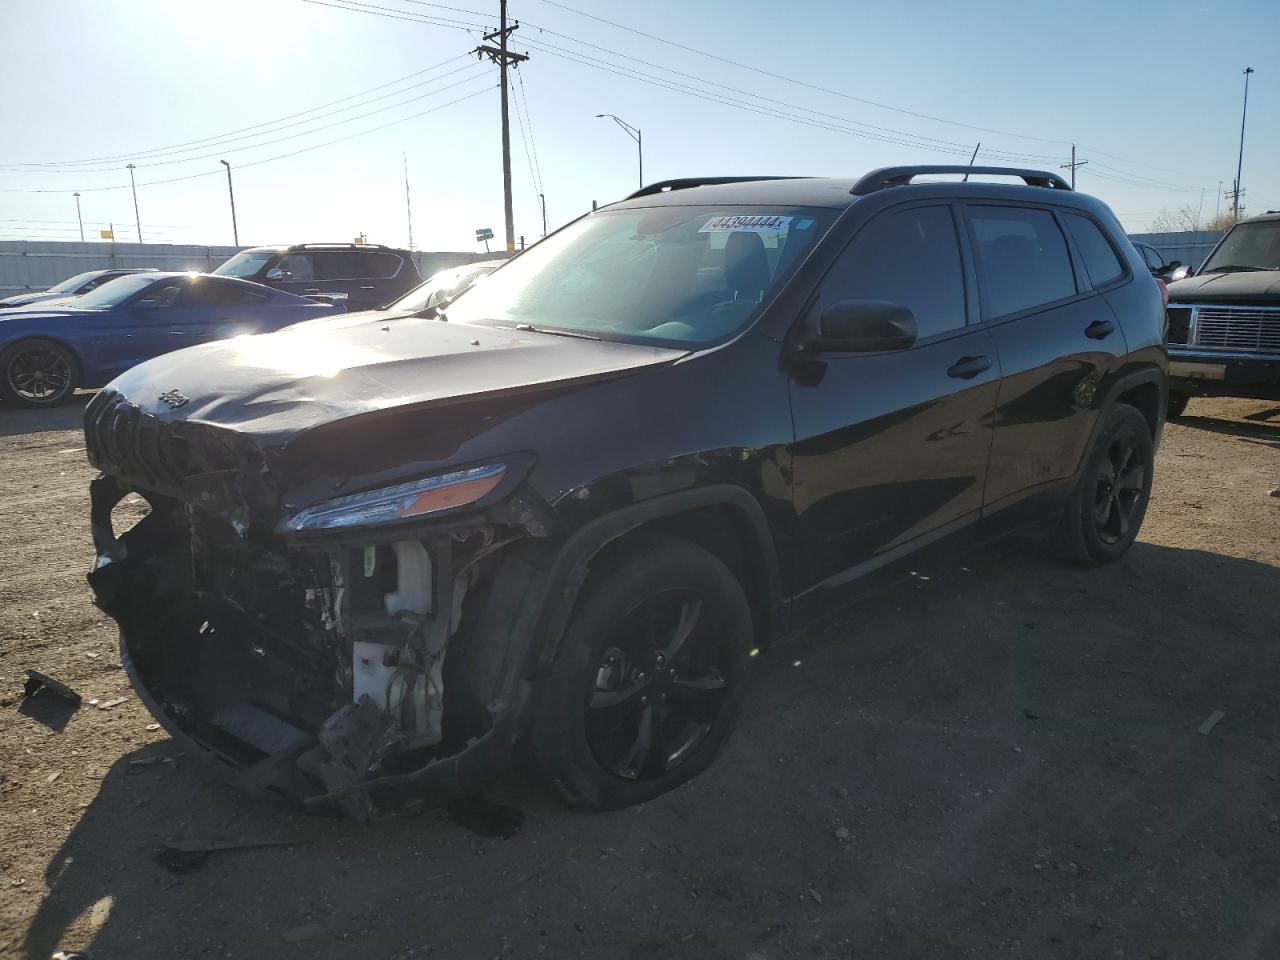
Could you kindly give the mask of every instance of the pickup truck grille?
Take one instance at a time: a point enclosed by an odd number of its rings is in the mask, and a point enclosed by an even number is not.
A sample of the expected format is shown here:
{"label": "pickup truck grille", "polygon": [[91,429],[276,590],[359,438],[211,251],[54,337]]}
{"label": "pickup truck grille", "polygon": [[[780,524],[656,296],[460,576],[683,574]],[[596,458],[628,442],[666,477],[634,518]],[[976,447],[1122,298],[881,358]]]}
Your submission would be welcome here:
{"label": "pickup truck grille", "polygon": [[1195,309],[1195,344],[1203,348],[1233,351],[1280,353],[1280,307],[1223,306],[1200,306]]}

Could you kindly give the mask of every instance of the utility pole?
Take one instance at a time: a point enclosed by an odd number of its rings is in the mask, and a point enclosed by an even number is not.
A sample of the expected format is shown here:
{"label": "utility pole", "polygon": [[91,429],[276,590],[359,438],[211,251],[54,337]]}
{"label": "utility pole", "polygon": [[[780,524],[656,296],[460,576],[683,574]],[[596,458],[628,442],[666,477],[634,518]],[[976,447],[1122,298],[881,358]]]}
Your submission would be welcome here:
{"label": "utility pole", "polygon": [[233,237],[235,246],[239,247],[237,222],[232,181],[231,166],[226,160],[219,160],[226,167],[231,210],[233,225]]}
{"label": "utility pole", "polygon": [[408,228],[408,249],[412,252],[414,248],[413,241],[409,177],[407,163],[407,153],[402,154],[404,161],[407,224]]}
{"label": "utility pole", "polygon": [[80,196],[80,192],[75,192],[73,195],[75,199],[79,228],[80,242],[84,242],[83,222],[81,217]]}
{"label": "utility pole", "polygon": [[1247,114],[1247,103],[1249,76],[1255,71],[1250,67],[1246,67],[1243,72],[1245,80],[1240,141],[1237,174],[1234,186],[1235,199],[1234,218],[1237,223],[1240,218],[1239,196],[1243,192],[1241,188],[1242,166],[1245,131],[1245,122]]}
{"label": "utility pole", "polygon": [[143,242],[141,233],[140,218],[136,190],[136,184],[134,178],[134,173],[135,165],[131,163],[126,166],[130,173],[132,191],[135,210],[135,217],[139,244]]}
{"label": "utility pole", "polygon": [[497,40],[498,46],[482,44],[473,51],[480,58],[487,56],[499,66],[501,98],[501,121],[505,222],[505,240],[507,253],[515,252],[515,241],[512,199],[508,97],[508,66],[529,60],[528,55],[511,52],[508,48],[509,37],[519,27],[518,23],[507,26],[507,0],[500,0],[500,22],[498,30],[484,35],[484,41]]}
{"label": "utility pole", "polygon": [[1089,160],[1083,160],[1077,161],[1076,156],[1076,145],[1072,143],[1071,156],[1071,163],[1060,165],[1062,169],[1070,169],[1070,186],[1073,191],[1076,185],[1076,169],[1087,164]]}
{"label": "utility pole", "polygon": [[1215,204],[1215,225],[1220,215],[1220,203],[1222,195],[1222,180],[1220,180],[1218,186]]}
{"label": "utility pole", "polygon": [[545,200],[545,194],[539,193],[542,221],[542,235],[544,238],[547,234],[546,207]]}
{"label": "utility pole", "polygon": [[1234,221],[1238,222],[1242,208],[1240,202],[1240,198],[1247,192],[1240,188],[1238,181],[1233,181],[1233,190],[1225,192],[1225,196],[1231,200]]}

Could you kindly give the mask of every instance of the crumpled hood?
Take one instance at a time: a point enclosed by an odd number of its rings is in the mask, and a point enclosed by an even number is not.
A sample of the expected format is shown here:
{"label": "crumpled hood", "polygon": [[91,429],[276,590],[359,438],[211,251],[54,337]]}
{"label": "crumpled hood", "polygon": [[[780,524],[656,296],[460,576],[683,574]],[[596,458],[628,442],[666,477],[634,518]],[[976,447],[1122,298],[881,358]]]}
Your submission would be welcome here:
{"label": "crumpled hood", "polygon": [[1245,271],[1233,273],[1210,273],[1181,280],[1169,285],[1168,290],[1171,302],[1247,302],[1280,301],[1280,271]]}
{"label": "crumpled hood", "polygon": [[679,359],[685,350],[632,345],[411,317],[372,322],[324,324],[208,343],[157,357],[122,374],[108,386],[159,420],[189,420],[225,427],[263,440],[286,439],[312,426],[395,407],[442,405],[469,398],[535,390],[614,375]]}

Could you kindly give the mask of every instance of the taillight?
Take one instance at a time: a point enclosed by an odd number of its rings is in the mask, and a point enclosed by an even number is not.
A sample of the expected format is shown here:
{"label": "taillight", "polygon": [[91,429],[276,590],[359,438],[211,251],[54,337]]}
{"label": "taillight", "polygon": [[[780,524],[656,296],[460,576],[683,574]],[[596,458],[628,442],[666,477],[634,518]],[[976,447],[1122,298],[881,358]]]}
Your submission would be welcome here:
{"label": "taillight", "polygon": [[1155,278],[1162,298],[1162,302],[1163,306],[1167,307],[1169,300],[1168,285],[1162,278]]}

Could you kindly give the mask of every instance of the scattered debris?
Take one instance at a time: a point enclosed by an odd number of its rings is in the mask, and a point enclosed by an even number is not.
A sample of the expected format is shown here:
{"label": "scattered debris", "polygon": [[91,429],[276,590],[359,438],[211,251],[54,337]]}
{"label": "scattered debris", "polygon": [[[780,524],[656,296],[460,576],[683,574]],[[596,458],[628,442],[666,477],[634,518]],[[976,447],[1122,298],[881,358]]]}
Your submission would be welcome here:
{"label": "scattered debris", "polygon": [[49,774],[46,778],[46,783],[51,784],[55,782],[61,775],[62,771],[60,770],[56,770]]}
{"label": "scattered debris", "polygon": [[153,723],[146,725],[145,729],[149,732],[154,732],[160,730],[161,726],[159,723]]}
{"label": "scattered debris", "polygon": [[41,672],[27,669],[24,687],[24,696],[31,697],[45,691],[78,706],[82,700],[81,696],[63,683]]}
{"label": "scattered debris", "polygon": [[1027,708],[1023,708],[1023,713],[1024,717],[1029,720],[1038,720],[1042,718]]}
{"label": "scattered debris", "polygon": [[1209,716],[1198,728],[1198,732],[1202,735],[1208,736],[1216,725],[1225,717],[1225,713],[1220,710],[1215,710]]}
{"label": "scattered debris", "polygon": [[839,826],[834,832],[835,838],[842,843],[847,843],[851,838],[851,832],[846,826]]}
{"label": "scattered debris", "polygon": [[100,703],[96,701],[91,701],[91,704],[95,704],[99,710],[109,710],[127,701],[128,697],[118,697]]}
{"label": "scattered debris", "polygon": [[1276,487],[1269,491],[1269,495],[1274,498],[1280,498],[1280,487]]}
{"label": "scattered debris", "polygon": [[286,846],[305,842],[300,840],[266,840],[215,841],[173,841],[165,843],[161,851],[154,856],[154,861],[174,873],[184,873],[199,867],[208,860],[210,853],[215,852],[270,846]]}
{"label": "scattered debris", "polygon": [[823,898],[819,892],[811,888],[808,892],[811,899],[816,903],[820,905],[823,903]]}
{"label": "scattered debris", "polygon": [[282,939],[290,943],[295,943],[302,942],[316,938],[322,934],[322,928],[317,924],[307,924],[286,930],[282,935]]}
{"label": "scattered debris", "polygon": [[59,950],[51,956],[50,960],[93,960],[91,955],[88,951],[65,950]]}
{"label": "scattered debris", "polygon": [[24,879],[13,879],[10,885],[13,887],[19,887],[25,885],[27,881]]}

